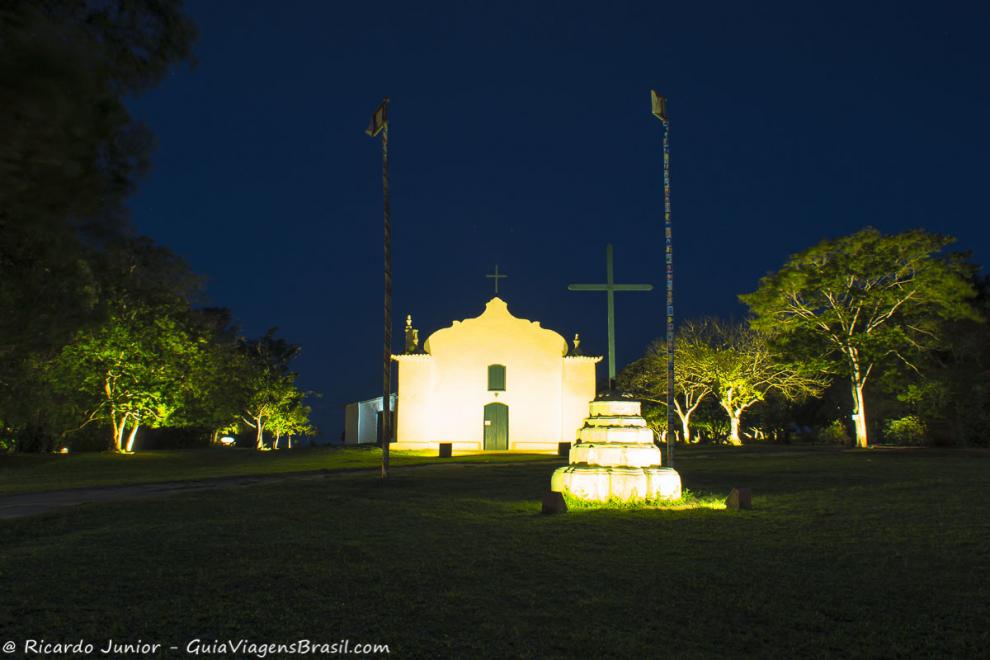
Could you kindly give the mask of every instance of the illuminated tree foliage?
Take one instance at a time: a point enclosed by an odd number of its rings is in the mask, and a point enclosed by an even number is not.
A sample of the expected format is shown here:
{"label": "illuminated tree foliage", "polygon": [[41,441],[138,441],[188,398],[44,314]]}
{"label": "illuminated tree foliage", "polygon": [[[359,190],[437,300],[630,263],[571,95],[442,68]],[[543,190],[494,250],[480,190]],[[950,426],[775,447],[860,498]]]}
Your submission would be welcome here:
{"label": "illuminated tree foliage", "polygon": [[132,239],[124,203],[148,167],[153,141],[149,132],[131,117],[125,102],[159,83],[176,64],[190,60],[195,28],[183,12],[183,0],[39,0],[35,2],[0,2],[0,401],[0,447],[52,449],[85,425],[105,427],[114,451],[133,450],[139,428],[167,425],[209,429],[214,442],[221,432],[231,432],[250,410],[262,439],[265,423],[274,423],[280,435],[308,433],[308,411],[289,371],[242,349],[260,344],[240,341],[224,310],[194,310],[195,279],[177,258],[147,239]]}
{"label": "illuminated tree foliage", "polygon": [[0,338],[0,423],[22,430],[35,425],[36,415],[22,404],[23,392],[37,387],[38,365],[47,362],[79,329],[106,319],[106,309],[101,303],[99,264],[104,243],[127,234],[124,201],[146,169],[153,141],[148,131],[132,119],[123,100],[157,84],[176,63],[189,59],[196,32],[178,0],[39,0],[35,2],[0,2]]}
{"label": "illuminated tree foliage", "polygon": [[217,445],[222,435],[236,433],[240,428],[242,415],[250,395],[247,356],[242,351],[237,329],[231,326],[229,309],[209,308],[190,313],[191,327],[200,348],[195,355],[188,378],[184,383],[183,403],[172,418],[176,426],[210,429],[210,445]]}
{"label": "illuminated tree foliage", "polygon": [[829,381],[821,375],[812,373],[803,365],[784,361],[773,349],[766,335],[742,325],[709,320],[699,329],[700,341],[711,348],[711,359],[706,363],[711,390],[730,420],[729,443],[741,446],[740,430],[742,414],[751,407],[766,400],[769,395],[776,393],[788,401],[798,401],[810,396],[818,396]]}
{"label": "illuminated tree foliage", "polygon": [[[691,441],[690,419],[708,397],[712,396],[729,418],[729,442],[741,445],[740,430],[741,415],[747,410],[775,392],[790,402],[817,395],[826,383],[824,379],[783,360],[772,350],[766,337],[743,326],[712,319],[688,321],[680,327],[675,344],[675,410],[681,422],[683,439]],[[666,406],[666,351],[664,342],[659,340],[652,343],[644,357],[630,364],[619,376],[620,386],[646,401]]]}
{"label": "illuminated tree foliage", "polygon": [[284,436],[287,440],[287,445],[291,450],[293,436],[309,436],[314,435],[316,431],[310,422],[311,407],[304,403],[305,393],[295,388],[281,406],[277,407],[269,419],[268,427],[273,437],[272,449],[278,449],[280,441]]}
{"label": "illuminated tree foliage", "polygon": [[146,239],[137,239],[113,245],[104,262],[101,300],[107,311],[104,322],[82,328],[60,352],[51,364],[50,374],[57,388],[75,392],[86,404],[88,420],[106,419],[112,431],[111,447],[116,451],[132,451],[138,430],[142,426],[156,427],[165,424],[181,404],[189,376],[202,348],[188,328],[188,300],[196,289],[197,281],[179,258]]}
{"label": "illuminated tree foliage", "polygon": [[120,453],[133,451],[136,434],[142,425],[154,428],[166,424],[182,402],[183,387],[198,348],[186,330],[168,316],[157,316],[149,309],[146,314],[114,314],[100,326],[82,331],[62,351],[55,361],[53,372],[59,385],[76,387],[79,394],[94,399],[87,419],[95,420],[101,417],[108,422],[112,431],[111,448]]}
{"label": "illuminated tree foliage", "polygon": [[295,384],[296,374],[289,370],[289,364],[298,354],[301,348],[275,336],[276,328],[271,328],[261,339],[242,342],[242,352],[247,357],[246,369],[241,373],[249,393],[243,411],[243,421],[256,431],[255,447],[259,450],[269,449],[265,444],[264,431],[268,429],[278,434],[309,433],[308,408],[302,405],[303,394]]}
{"label": "illuminated tree foliage", "polygon": [[109,253],[104,273],[103,302],[108,309],[106,321],[81,329],[52,361],[47,372],[53,389],[70,397],[84,414],[82,423],[105,423],[110,434],[109,448],[119,452],[133,452],[138,428],[168,426],[208,429],[214,443],[222,432],[231,432],[242,422],[257,430],[257,446],[264,449],[264,432],[267,428],[277,436],[312,433],[303,394],[295,385],[295,375],[287,367],[300,348],[274,336],[274,329],[256,342],[239,338],[225,309],[192,310],[188,301],[194,296],[197,281],[178,258],[147,240],[140,239],[116,246]]}
{"label": "illuminated tree foliage", "polygon": [[[705,398],[712,394],[711,375],[713,351],[705,339],[702,325],[690,321],[683,324],[675,340],[675,389],[674,406],[682,427],[683,442],[691,442],[691,436],[690,418]],[[644,356],[628,365],[617,377],[617,385],[622,389],[646,401],[667,408],[667,365],[666,342],[659,338],[649,346]],[[665,422],[659,432],[666,433]]]}
{"label": "illuminated tree foliage", "polygon": [[948,319],[977,318],[969,300],[975,295],[970,279],[972,268],[958,255],[942,254],[953,239],[917,230],[887,236],[869,227],[845,238],[826,241],[793,256],[781,269],[762,278],[758,290],[740,297],[752,310],[752,328],[769,334],[796,354],[811,359],[820,359],[827,368],[850,379],[857,446],[868,447],[865,387],[876,369],[889,360],[897,360],[915,369],[916,356],[926,354],[944,344],[943,323]]}

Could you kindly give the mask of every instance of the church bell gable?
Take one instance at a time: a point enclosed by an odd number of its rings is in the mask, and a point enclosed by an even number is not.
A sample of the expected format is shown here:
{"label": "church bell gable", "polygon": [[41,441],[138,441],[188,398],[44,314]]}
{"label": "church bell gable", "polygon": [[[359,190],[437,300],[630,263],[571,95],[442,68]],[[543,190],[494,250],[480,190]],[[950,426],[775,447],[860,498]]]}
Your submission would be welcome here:
{"label": "church bell gable", "polygon": [[433,355],[455,346],[459,347],[466,342],[474,343],[478,350],[484,350],[488,345],[523,344],[537,346],[551,354],[560,357],[567,354],[567,343],[561,335],[551,330],[541,327],[540,323],[516,317],[509,311],[507,303],[498,296],[489,300],[483,313],[477,317],[454,322],[451,326],[434,332],[423,345],[426,352]]}
{"label": "church bell gable", "polygon": [[559,441],[572,442],[595,394],[595,364],[600,357],[568,356],[568,344],[561,335],[535,322],[512,315],[505,300],[494,296],[479,316],[454,323],[431,334],[419,351],[393,356],[399,364],[397,419],[397,439],[393,449],[436,449],[439,443],[452,443],[454,451],[556,451]]}

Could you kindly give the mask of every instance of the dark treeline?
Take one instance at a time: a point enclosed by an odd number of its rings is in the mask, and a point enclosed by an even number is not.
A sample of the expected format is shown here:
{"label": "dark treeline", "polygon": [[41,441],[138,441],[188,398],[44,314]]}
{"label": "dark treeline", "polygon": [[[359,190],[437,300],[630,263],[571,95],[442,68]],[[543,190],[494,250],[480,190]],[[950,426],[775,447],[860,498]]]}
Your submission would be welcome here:
{"label": "dark treeline", "polygon": [[186,443],[217,442],[221,434],[250,430],[256,447],[278,446],[280,438],[311,433],[307,408],[288,365],[299,349],[270,333],[254,341],[240,337],[227,310],[197,307],[200,281],[179,258],[130,228],[124,203],[148,167],[153,141],[150,132],[130,116],[123,99],[153,87],[174,67],[191,61],[196,32],[178,0],[111,0],[107,2],[45,0],[0,4],[0,449],[51,451],[74,445],[133,451],[141,429],[183,429],[175,435]]}
{"label": "dark treeline", "polygon": [[[675,414],[680,423],[677,438],[687,442],[711,441],[741,444],[744,437],[782,441],[820,441],[868,446],[875,439],[898,444],[986,445],[990,406],[990,284],[964,254],[945,252],[953,239],[917,230],[887,236],[869,227],[848,237],[826,241],[791,257],[781,269],[764,277],[756,291],[739,297],[751,308],[747,322],[737,323],[708,319],[682,323],[675,341]],[[658,433],[666,433],[666,346],[660,339],[619,375],[618,384],[648,403],[646,415]]]}

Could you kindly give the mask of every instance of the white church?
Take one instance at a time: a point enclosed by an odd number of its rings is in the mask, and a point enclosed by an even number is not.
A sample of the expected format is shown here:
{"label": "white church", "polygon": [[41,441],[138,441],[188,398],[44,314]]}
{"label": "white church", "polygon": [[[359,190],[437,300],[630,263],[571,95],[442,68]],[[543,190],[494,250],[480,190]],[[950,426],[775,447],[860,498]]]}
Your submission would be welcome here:
{"label": "white church", "polygon": [[[504,300],[492,297],[481,316],[460,321],[435,332],[419,347],[417,333],[407,318],[405,353],[392,356],[398,364],[395,441],[389,446],[398,450],[438,450],[438,443],[452,443],[454,451],[490,451],[557,452],[559,442],[574,442],[596,393],[595,370],[602,357],[581,355],[577,336],[572,349],[561,335],[535,322],[513,316]],[[376,441],[381,398],[346,407],[345,443]]]}

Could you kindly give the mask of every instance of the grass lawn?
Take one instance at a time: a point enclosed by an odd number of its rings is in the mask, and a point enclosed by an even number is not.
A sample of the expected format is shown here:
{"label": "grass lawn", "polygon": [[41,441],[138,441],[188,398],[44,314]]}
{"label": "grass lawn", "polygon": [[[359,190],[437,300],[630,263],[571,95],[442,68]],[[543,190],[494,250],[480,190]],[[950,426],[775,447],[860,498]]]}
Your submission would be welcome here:
{"label": "grass lawn", "polygon": [[855,451],[758,448],[682,450],[677,465],[688,488],[699,493],[726,493],[735,484],[753,488],[753,511],[678,510],[582,510],[556,516],[540,516],[538,500],[547,487],[554,462],[438,465],[397,472],[384,487],[370,473],[338,473],[319,479],[79,507],[69,512],[0,523],[0,640],[150,640],[183,648],[192,638],[286,642],[298,639],[387,643],[397,657],[606,657],[985,656],[990,645],[990,519],[985,512],[990,483],[990,456],[987,452]]}
{"label": "grass lawn", "polygon": [[[64,454],[0,454],[0,495],[72,488],[189,480],[231,476],[266,475],[299,471],[373,469],[380,467],[381,453],[377,448],[368,447],[312,448],[261,452],[250,449],[219,448],[200,450],[168,451],[143,451],[128,455],[99,452]],[[451,462],[542,461],[553,460],[551,456],[535,454],[480,453],[453,456]],[[435,461],[435,452],[393,452],[390,457],[392,465],[399,466],[427,464]]]}

